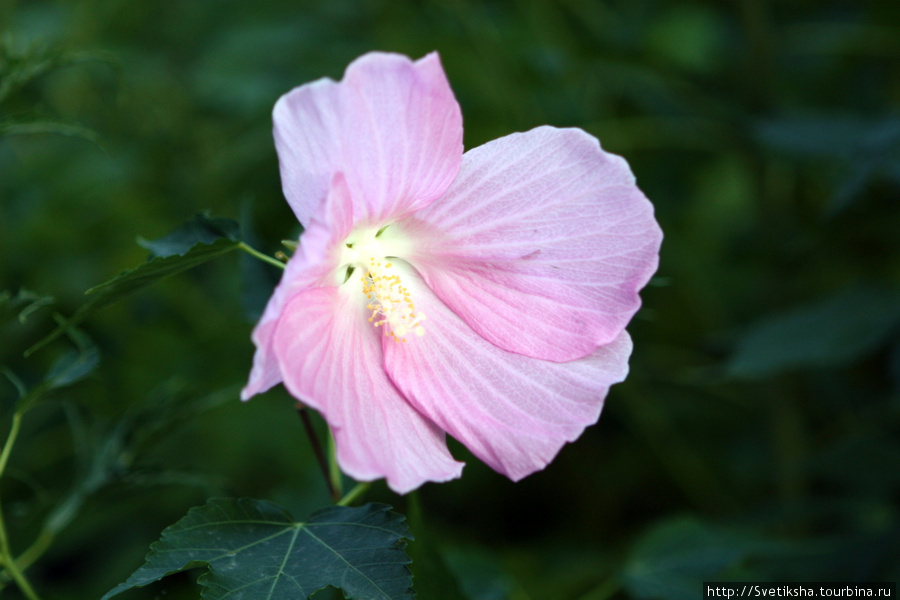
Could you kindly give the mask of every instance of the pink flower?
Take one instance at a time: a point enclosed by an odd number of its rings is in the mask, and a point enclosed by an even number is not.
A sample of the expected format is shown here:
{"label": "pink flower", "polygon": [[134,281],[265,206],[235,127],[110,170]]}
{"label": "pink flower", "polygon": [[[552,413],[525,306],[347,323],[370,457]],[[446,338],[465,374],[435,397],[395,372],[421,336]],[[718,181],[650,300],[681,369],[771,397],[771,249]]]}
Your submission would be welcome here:
{"label": "pink flower", "polygon": [[545,127],[506,136],[463,154],[461,113],[435,52],[415,62],[401,55],[371,53],[352,62],[340,83],[325,78],[296,88],[277,101],[273,116],[284,194],[306,231],[252,336],[257,349],[244,400],[282,382],[293,396],[322,413],[334,432],[340,468],[359,481],[385,477],[391,488],[403,494],[426,482],[458,478],[463,465],[447,452],[446,431],[494,469],[516,481],[546,466],[565,443],[575,440],[598,417],[609,386],[626,378],[632,344],[625,327],[640,305],[639,293],[657,267],[662,234],[624,159],[604,152],[595,138],[580,130]]}

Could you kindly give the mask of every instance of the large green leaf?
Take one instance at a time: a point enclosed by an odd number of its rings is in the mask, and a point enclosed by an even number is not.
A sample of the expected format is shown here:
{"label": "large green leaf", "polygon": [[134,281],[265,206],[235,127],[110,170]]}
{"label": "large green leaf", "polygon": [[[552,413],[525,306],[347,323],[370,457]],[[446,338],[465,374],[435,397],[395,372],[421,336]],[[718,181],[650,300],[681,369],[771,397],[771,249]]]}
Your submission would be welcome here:
{"label": "large green leaf", "polygon": [[326,585],[341,588],[347,598],[374,600],[412,599],[410,560],[404,551],[405,539],[411,539],[403,516],[390,511],[390,506],[370,503],[356,508],[336,506],[316,512],[307,521],[297,522],[283,508],[268,502],[250,499],[212,499],[204,506],[191,509],[180,521],[164,530],[160,540],[153,544],[144,564],[130,578],[103,596],[105,600],[131,588],[144,586],[168,575],[203,565],[208,571],[198,579],[204,588],[203,597],[209,600],[294,600],[307,598]]}
{"label": "large green leaf", "polygon": [[89,298],[75,313],[71,318],[64,322],[54,331],[27,351],[26,356],[31,354],[51,341],[73,326],[81,322],[94,311],[167,277],[180,273],[233,250],[241,244],[237,236],[238,226],[234,221],[200,214],[166,236],[155,241],[139,241],[153,253],[147,261],[136,268],[124,271],[111,279],[86,291]]}

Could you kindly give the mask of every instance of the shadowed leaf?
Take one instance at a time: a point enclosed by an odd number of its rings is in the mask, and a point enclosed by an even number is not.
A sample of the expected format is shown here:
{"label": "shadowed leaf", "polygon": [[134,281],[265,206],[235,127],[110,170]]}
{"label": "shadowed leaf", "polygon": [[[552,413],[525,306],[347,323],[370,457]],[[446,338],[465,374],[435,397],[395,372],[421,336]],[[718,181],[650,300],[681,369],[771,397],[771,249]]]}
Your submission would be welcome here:
{"label": "shadowed leaf", "polygon": [[174,256],[184,256],[199,244],[213,244],[223,237],[234,242],[239,239],[239,226],[237,222],[227,218],[211,217],[207,214],[198,214],[178,228],[165,236],[156,240],[138,239],[138,244],[151,251],[151,258]]}
{"label": "shadowed leaf", "polygon": [[129,579],[106,594],[104,600],[131,588],[144,586],[168,575],[201,566],[207,569],[198,581],[204,588],[203,597],[209,600],[237,599],[272,600],[296,600],[306,598],[326,586],[340,587],[347,598],[379,600],[414,599],[404,540],[411,538],[403,516],[392,512],[387,505],[369,504],[357,508],[333,507],[316,512],[305,522],[295,521],[283,508],[268,502],[249,499],[212,499],[204,506],[191,509],[186,516],[163,532],[160,540],[153,544],[144,564]]}
{"label": "shadowed leaf", "polygon": [[623,571],[623,582],[630,596],[642,599],[686,600],[696,598],[700,595],[702,581],[721,580],[725,570],[734,565],[744,557],[750,547],[749,541],[690,518],[677,518],[663,523],[650,531],[637,541]]}
{"label": "shadowed leaf", "polygon": [[846,291],[823,301],[772,315],[752,325],[740,341],[727,366],[727,373],[733,377],[744,378],[767,377],[782,371],[797,368],[823,367],[850,363],[880,346],[900,323],[900,294],[893,291],[871,288],[859,288]]}
{"label": "shadowed leaf", "polygon": [[71,318],[63,323],[49,335],[26,351],[26,357],[59,336],[68,329],[81,322],[92,312],[167,277],[190,269],[237,248],[240,242],[236,238],[237,224],[227,219],[209,217],[205,215],[197,215],[190,221],[170,234],[155,241],[140,242],[153,253],[148,261],[133,269],[124,271],[115,277],[88,290],[89,300],[79,308]]}
{"label": "shadowed leaf", "polygon": [[19,393],[19,397],[16,405],[18,410],[24,411],[42,397],[51,391],[71,385],[81,380],[94,371],[99,362],[99,353],[93,342],[82,332],[74,328],[67,330],[68,337],[75,343],[77,349],[70,350],[61,355],[51,366],[46,374],[40,382],[29,389],[25,385],[10,369],[3,369],[7,376],[16,387]]}

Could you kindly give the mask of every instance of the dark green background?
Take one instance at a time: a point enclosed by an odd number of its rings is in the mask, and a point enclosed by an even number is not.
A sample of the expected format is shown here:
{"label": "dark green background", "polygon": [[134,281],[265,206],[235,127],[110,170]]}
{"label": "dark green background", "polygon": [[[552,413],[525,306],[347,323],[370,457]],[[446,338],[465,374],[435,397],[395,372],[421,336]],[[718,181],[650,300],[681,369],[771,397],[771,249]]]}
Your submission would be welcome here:
{"label": "dark green background", "polygon": [[[135,238],[158,239],[200,210],[238,219],[255,246],[271,254],[300,230],[281,195],[269,113],[280,93],[321,76],[340,77],[346,64],[369,49],[391,50],[417,57],[437,49],[463,111],[466,147],[542,124],[582,127],[628,159],[666,234],[658,276],[644,292],[644,307],[630,327],[636,345],[629,380],[613,388],[601,420],[543,471],[514,485],[470,457],[462,480],[421,489],[413,550],[436,548],[458,582],[459,597],[434,556],[418,556],[412,566],[421,598],[523,599],[699,598],[702,580],[894,580],[900,579],[900,210],[900,4],[894,1],[766,0],[348,1],[126,0],[0,1],[0,289],[54,297],[52,303],[0,329],[0,363],[32,385],[74,344],[63,337],[25,360],[21,353],[53,329],[53,314],[71,315],[82,304],[84,291],[147,258]],[[237,400],[253,354],[248,333],[277,273],[234,253],[166,281],[91,316],[81,327],[99,350],[100,365],[83,381],[56,391],[30,412],[1,486],[13,548],[22,552],[63,498],[73,498],[74,517],[28,574],[44,599],[96,598],[129,575],[163,528],[212,496],[249,496],[280,502],[300,516],[329,503],[293,405],[281,388],[244,405]],[[198,598],[191,576],[177,576],[127,598]],[[0,435],[8,429],[16,387],[0,380]],[[368,496],[410,513],[410,502],[378,484]]]}

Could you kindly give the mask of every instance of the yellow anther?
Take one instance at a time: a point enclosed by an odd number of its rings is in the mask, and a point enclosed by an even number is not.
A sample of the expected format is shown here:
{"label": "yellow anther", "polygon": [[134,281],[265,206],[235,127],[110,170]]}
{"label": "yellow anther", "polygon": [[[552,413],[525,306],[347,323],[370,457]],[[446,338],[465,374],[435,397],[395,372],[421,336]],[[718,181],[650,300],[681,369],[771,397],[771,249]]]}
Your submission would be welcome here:
{"label": "yellow anther", "polygon": [[406,342],[405,336],[412,331],[418,336],[424,335],[425,330],[421,323],[424,319],[424,314],[416,312],[409,290],[405,287],[399,274],[386,275],[378,267],[388,268],[394,266],[389,261],[383,265],[373,257],[369,259],[370,266],[367,273],[362,279],[362,292],[368,297],[366,308],[372,312],[368,320],[376,327],[384,327],[384,335],[390,335],[395,341]]}

